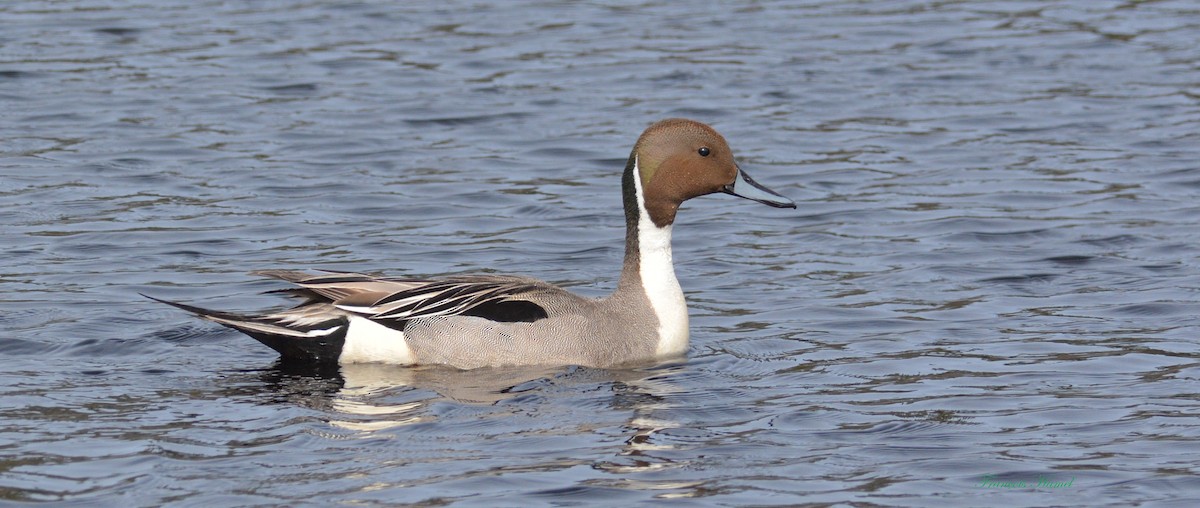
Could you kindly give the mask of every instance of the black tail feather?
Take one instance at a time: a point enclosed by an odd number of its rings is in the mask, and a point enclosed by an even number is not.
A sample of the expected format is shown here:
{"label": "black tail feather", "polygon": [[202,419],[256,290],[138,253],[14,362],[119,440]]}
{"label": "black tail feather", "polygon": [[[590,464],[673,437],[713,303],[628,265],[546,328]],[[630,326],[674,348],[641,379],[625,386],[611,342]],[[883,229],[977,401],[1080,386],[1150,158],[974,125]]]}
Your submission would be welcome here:
{"label": "black tail feather", "polygon": [[162,299],[139,293],[143,297],[165,304],[178,308],[205,318],[212,318],[241,321],[244,320],[253,320],[252,317],[233,313],[213,310]]}
{"label": "black tail feather", "polygon": [[298,337],[291,335],[272,333],[249,327],[252,324],[263,324],[278,327],[279,325],[261,317],[213,310],[157,298],[139,293],[146,298],[184,310],[203,318],[242,332],[278,352],[284,361],[288,361],[336,364],[343,348],[347,326],[341,326],[330,334],[313,337]]}

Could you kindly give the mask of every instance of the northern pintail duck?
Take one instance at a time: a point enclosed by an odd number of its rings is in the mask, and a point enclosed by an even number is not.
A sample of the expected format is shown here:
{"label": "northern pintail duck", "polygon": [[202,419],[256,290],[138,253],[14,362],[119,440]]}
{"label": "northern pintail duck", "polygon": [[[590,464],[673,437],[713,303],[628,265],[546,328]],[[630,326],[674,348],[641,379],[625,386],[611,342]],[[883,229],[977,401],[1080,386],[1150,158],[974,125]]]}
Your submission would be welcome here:
{"label": "northern pintail duck", "polygon": [[634,145],[621,179],[627,232],[624,264],[616,290],[608,297],[596,299],[582,297],[542,281],[521,276],[475,275],[420,279],[379,277],[355,273],[329,272],[317,275],[299,271],[273,270],[256,273],[290,282],[299,287],[280,290],[307,299],[296,307],[262,315],[241,315],[159,300],[247,334],[280,353],[284,360],[337,363],[443,364],[464,369],[511,365],[571,365],[611,367],[679,356],[687,351],[689,336],[687,307],[672,264],[671,233],[679,206],[690,198],[721,192],[778,207],[796,208],[795,203],[755,182],[739,168],[725,139],[707,124],[683,119],[665,119],[647,128]]}

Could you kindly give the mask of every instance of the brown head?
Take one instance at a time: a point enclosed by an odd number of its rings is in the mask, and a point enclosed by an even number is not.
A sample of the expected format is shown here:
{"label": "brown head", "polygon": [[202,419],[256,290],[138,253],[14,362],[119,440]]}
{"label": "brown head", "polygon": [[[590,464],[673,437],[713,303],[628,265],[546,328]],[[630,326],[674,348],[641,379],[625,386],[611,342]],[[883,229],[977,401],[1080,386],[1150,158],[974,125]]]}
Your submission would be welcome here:
{"label": "brown head", "polygon": [[[739,168],[725,139],[708,125],[688,119],[666,119],[651,125],[639,138],[630,157],[627,174],[636,166],[644,199],[644,205],[651,219],[657,227],[664,227],[673,223],[680,204],[688,199],[717,192],[723,192],[753,200],[777,207],[797,207],[792,201],[756,183]],[[626,189],[626,200],[630,199],[635,189]],[[626,184],[632,184],[632,175],[627,175]]]}

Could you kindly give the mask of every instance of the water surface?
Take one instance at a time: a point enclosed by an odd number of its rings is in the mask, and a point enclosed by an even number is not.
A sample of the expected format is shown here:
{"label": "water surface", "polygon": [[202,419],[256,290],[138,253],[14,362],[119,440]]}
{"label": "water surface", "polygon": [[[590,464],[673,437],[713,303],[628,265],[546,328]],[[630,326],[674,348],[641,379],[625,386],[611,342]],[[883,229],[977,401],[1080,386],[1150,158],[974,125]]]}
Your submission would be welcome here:
{"label": "water surface", "polygon": [[[85,2],[13,1],[0,7],[0,265],[0,499],[138,505],[553,505],[687,501],[700,505],[862,504],[867,505],[1195,505],[1200,487],[1200,250],[1200,7],[1184,1],[738,2],[684,8],[673,2],[157,2]],[[282,305],[251,269],[303,267],[419,276],[492,270],[533,275],[596,297],[612,290],[623,251],[618,174],[638,133],[657,118],[693,117],[718,127],[755,179],[799,201],[799,211],[778,210],[721,195],[685,204],[675,231],[677,271],[691,306],[692,348],[684,363],[621,371],[574,368],[459,371],[359,366],[332,373],[276,365],[274,353],[239,334],[143,299],[138,292],[231,310]]]}

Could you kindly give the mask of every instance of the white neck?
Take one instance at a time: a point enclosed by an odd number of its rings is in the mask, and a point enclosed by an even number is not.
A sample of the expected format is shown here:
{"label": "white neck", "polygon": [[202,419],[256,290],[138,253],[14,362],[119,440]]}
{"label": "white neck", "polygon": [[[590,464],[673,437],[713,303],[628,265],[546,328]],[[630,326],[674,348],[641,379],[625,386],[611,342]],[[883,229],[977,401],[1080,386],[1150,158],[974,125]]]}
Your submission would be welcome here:
{"label": "white neck", "polygon": [[658,334],[657,357],[680,355],[687,350],[689,336],[687,308],[683,293],[675,275],[672,256],[671,241],[672,224],[661,228],[654,224],[645,206],[640,171],[635,158],[634,181],[639,212],[638,229],[639,268],[641,284],[659,321]]}

